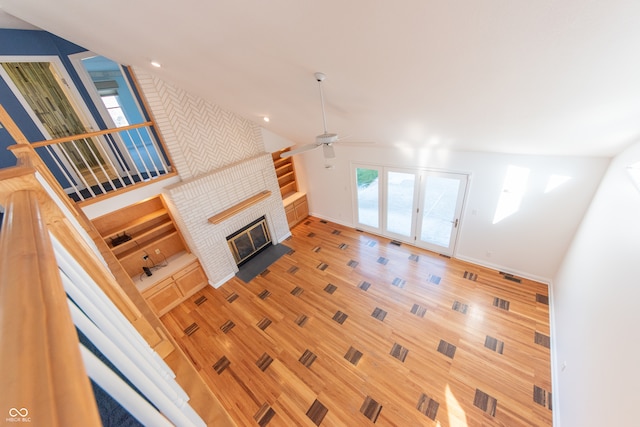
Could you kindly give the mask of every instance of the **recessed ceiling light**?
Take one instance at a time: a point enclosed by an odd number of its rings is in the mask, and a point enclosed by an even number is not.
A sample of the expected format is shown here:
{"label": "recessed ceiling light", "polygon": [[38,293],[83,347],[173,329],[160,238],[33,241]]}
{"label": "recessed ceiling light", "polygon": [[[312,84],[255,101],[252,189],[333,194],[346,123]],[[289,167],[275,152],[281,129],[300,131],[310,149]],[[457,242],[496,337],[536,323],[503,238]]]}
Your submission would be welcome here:
{"label": "recessed ceiling light", "polygon": [[161,64],[159,62],[155,61],[151,61],[151,65],[154,67],[159,68],[161,68]]}
{"label": "recessed ceiling light", "polygon": [[270,120],[270,118],[266,116],[264,117],[263,118],[264,122],[269,122]]}

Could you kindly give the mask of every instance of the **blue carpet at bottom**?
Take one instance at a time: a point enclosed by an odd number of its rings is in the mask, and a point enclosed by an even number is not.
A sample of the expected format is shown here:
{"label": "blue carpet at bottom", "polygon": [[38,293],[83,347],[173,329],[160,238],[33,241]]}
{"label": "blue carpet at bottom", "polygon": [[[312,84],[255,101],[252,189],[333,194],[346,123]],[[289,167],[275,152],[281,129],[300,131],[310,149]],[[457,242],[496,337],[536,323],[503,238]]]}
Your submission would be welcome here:
{"label": "blue carpet at bottom", "polygon": [[238,272],[235,275],[246,283],[250,282],[254,278],[268,268],[272,264],[285,254],[292,250],[288,246],[281,244],[277,244],[269,247],[257,255],[252,259],[240,267]]}

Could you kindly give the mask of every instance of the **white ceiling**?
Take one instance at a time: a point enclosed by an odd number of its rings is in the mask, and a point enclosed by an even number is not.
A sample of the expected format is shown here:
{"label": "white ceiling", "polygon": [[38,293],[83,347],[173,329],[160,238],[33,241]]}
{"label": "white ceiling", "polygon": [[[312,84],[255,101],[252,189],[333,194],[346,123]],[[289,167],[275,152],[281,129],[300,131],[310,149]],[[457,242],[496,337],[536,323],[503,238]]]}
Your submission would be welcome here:
{"label": "white ceiling", "polygon": [[[82,0],[0,0],[0,7],[19,18],[121,63],[144,67],[164,79],[254,121],[297,143],[309,143],[323,130],[315,71],[326,72],[325,91],[328,129],[354,141],[437,146],[451,149],[532,154],[612,156],[640,137],[640,1],[609,0],[463,1],[407,0],[402,1],[346,0],[220,0],[216,1],[124,0],[97,2]],[[157,71],[148,64],[153,59],[164,65]],[[272,119],[268,125],[260,120],[266,114]]]}

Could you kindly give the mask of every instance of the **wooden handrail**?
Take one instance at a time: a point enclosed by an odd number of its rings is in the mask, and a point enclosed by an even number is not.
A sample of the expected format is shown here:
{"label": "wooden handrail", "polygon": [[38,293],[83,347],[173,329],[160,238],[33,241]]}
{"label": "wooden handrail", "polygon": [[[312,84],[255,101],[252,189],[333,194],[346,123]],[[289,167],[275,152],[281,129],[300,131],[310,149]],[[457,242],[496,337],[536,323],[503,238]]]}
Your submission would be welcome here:
{"label": "wooden handrail", "polygon": [[11,194],[4,203],[5,218],[0,236],[0,340],[3,346],[0,356],[0,412],[11,417],[27,418],[36,425],[73,426],[100,425],[100,419],[90,382],[84,370],[76,333],[71,319],[53,250],[36,191],[22,190]]}
{"label": "wooden handrail", "polygon": [[[67,142],[89,138],[102,135],[109,134],[117,133],[123,131],[135,129],[145,127],[152,127],[154,123],[150,122],[145,122],[138,124],[131,125],[115,128],[102,130],[90,132],[82,134],[73,135],[54,139],[41,141],[32,143],[30,145],[35,148]],[[8,148],[11,149],[11,146]]]}

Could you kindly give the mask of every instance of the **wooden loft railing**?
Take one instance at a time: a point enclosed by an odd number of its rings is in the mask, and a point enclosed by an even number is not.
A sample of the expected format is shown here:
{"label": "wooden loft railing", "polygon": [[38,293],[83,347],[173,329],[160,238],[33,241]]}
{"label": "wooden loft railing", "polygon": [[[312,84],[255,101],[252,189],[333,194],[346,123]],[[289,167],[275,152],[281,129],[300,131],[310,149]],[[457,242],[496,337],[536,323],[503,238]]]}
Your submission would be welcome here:
{"label": "wooden loft railing", "polygon": [[[0,170],[0,205],[6,210],[0,236],[0,340],[3,344],[0,361],[0,410],[21,417],[26,413],[37,425],[99,425],[95,401],[80,358],[78,341],[51,246],[50,235],[59,243],[84,273],[117,309],[118,315],[131,325],[177,376],[177,380],[192,398],[190,403],[207,425],[234,425],[216,398],[207,387],[193,366],[146,304],[127,275],[101,239],[83,214],[67,197],[55,181],[51,182],[46,168],[41,172],[41,160],[27,148],[17,152],[18,166]],[[170,406],[185,401],[178,397]],[[98,256],[96,250],[103,254],[103,260]],[[82,355],[87,364],[85,351]]]}
{"label": "wooden loft railing", "polygon": [[0,104],[0,121],[17,143],[8,149],[17,154],[27,146],[37,153],[58,183],[63,187],[70,198],[81,204],[88,204],[153,182],[158,179],[168,178],[177,174],[161,137],[153,121],[116,128],[97,131],[30,143],[2,106]]}
{"label": "wooden loft railing", "polygon": [[0,236],[0,342],[4,343],[0,356],[0,401],[5,415],[39,421],[35,424],[64,426],[100,425],[100,420],[88,377],[79,367],[82,363],[78,342],[67,306],[65,292],[62,285],[40,202],[40,195],[35,191],[27,189],[33,185],[34,170],[30,168],[13,168],[0,171],[5,196],[1,203],[5,210],[4,222]]}

